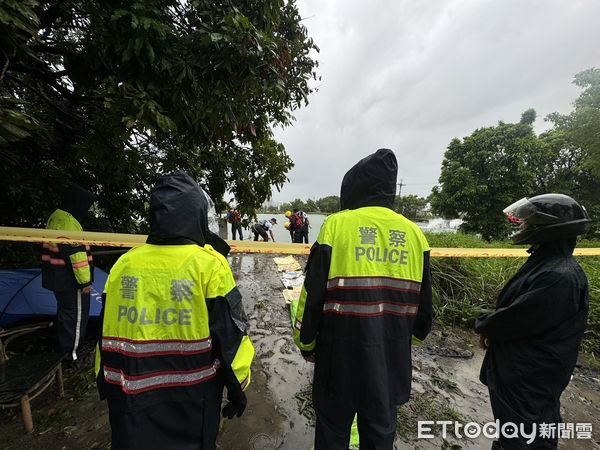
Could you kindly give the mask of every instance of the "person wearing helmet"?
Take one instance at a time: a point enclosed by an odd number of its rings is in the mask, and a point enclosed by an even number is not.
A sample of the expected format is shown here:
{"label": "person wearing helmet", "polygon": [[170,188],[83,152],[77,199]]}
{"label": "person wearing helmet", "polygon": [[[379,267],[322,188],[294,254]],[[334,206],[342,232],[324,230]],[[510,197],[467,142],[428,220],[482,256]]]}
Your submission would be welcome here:
{"label": "person wearing helmet", "polygon": [[560,396],[568,384],[576,363],[588,316],[589,302],[587,277],[573,256],[577,236],[586,233],[591,219],[584,208],[569,196],[558,194],[546,194],[529,198],[524,198],[505,208],[503,212],[511,223],[517,227],[512,239],[514,244],[531,244],[528,260],[504,287],[497,298],[495,311],[478,317],[474,330],[479,334],[482,345],[487,350],[481,369],[480,380],[488,386],[492,410],[495,418],[502,425],[510,422],[525,427],[525,433],[536,432],[533,442],[511,431],[494,443],[493,449],[557,448],[557,435],[549,437],[540,434],[540,424],[560,424]]}
{"label": "person wearing helmet", "polygon": [[292,224],[292,218],[291,220],[293,213],[289,210],[287,210],[284,215],[288,220],[284,225],[285,229],[289,231],[292,244],[294,241],[294,228]]}

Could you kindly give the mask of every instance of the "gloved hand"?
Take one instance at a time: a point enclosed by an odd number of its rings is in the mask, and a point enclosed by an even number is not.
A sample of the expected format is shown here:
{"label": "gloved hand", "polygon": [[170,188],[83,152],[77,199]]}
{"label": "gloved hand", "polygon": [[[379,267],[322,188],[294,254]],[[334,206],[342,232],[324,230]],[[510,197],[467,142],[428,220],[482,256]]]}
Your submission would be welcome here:
{"label": "gloved hand", "polygon": [[222,416],[231,419],[235,416],[241,417],[246,407],[247,402],[245,394],[241,391],[233,395],[232,393],[228,393],[228,403],[223,407],[222,412]]}

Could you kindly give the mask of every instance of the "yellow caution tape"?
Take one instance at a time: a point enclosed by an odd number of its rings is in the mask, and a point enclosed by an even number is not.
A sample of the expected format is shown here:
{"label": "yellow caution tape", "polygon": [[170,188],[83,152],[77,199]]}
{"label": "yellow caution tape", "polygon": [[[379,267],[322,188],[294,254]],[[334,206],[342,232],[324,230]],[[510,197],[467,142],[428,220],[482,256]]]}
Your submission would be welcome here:
{"label": "yellow caution tape", "polygon": [[[142,245],[146,242],[147,235],[97,232],[82,232],[14,227],[0,227],[0,240],[37,243],[52,242],[67,244],[85,244],[93,246],[102,246],[130,248]],[[515,248],[431,248],[431,256],[435,258],[451,257],[456,258],[519,258],[529,256],[525,249]],[[289,254],[302,255],[308,255],[311,247],[309,244],[302,244],[271,242],[263,242],[228,240],[232,252],[237,253]],[[575,248],[574,256],[600,256],[600,248]]]}

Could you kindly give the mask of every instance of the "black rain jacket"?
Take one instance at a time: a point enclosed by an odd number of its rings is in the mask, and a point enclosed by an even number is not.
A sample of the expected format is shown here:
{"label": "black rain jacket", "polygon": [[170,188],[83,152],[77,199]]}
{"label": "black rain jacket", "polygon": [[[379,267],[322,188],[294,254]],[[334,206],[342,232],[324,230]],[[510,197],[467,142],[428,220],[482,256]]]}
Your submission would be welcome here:
{"label": "black rain jacket", "polygon": [[[94,266],[90,248],[91,247],[84,245],[58,244],[58,253],[54,253],[44,246],[41,253],[53,258],[60,258],[65,262],[61,265],[54,265],[47,263],[42,263],[42,284],[44,288],[57,292],[64,292],[75,291],[92,284],[94,277]],[[78,185],[70,182],[62,196],[58,209],[70,213],[81,225],[85,222],[86,216],[89,209],[95,200],[95,196]],[[80,252],[86,253],[88,257],[91,278],[89,283],[81,285],[76,280],[70,259],[70,255]]]}
{"label": "black rain jacket", "polygon": [[[376,318],[345,316],[341,318],[323,316],[323,311],[332,252],[335,248],[335,240],[332,246],[314,243],[307,263],[304,287],[308,294],[300,334],[301,341],[306,344],[316,338],[316,360],[313,387],[313,397],[316,408],[350,408],[365,417],[378,418],[383,410],[388,411],[391,406],[405,403],[410,398],[412,367],[411,360],[411,335],[424,339],[430,331],[432,323],[432,299],[429,251],[424,252],[424,265],[420,293],[415,295],[419,305],[417,315],[412,317],[385,316]],[[375,153],[361,160],[346,173],[341,184],[341,208],[350,210],[373,206],[393,209],[398,168],[395,156],[391,150],[381,149]],[[355,292],[357,300],[368,301],[389,298],[390,292],[382,288]],[[363,334],[369,336],[364,340],[356,339]],[[345,291],[347,295],[355,295],[349,291]]]}
{"label": "black rain jacket", "polygon": [[[542,243],[499,294],[496,305],[496,311],[479,318],[476,323],[476,332],[488,336],[490,343],[480,372],[480,380],[488,386],[494,415],[502,423],[509,422],[530,424],[535,423],[558,423],[560,419],[560,397],[569,382],[575,366],[587,321],[589,305],[587,277],[572,255],[575,245],[575,239]],[[522,440],[500,440],[504,448],[511,449],[530,448]],[[538,440],[534,444],[547,448],[555,448],[556,442]]]}

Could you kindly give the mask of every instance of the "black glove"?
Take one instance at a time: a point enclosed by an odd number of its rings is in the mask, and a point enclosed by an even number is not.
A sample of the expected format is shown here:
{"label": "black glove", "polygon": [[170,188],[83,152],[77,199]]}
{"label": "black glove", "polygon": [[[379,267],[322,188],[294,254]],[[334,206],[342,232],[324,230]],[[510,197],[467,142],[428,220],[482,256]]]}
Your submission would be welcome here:
{"label": "black glove", "polygon": [[314,363],[315,361],[315,351],[305,351],[301,350],[301,353],[304,359],[308,362]]}
{"label": "black glove", "polygon": [[216,234],[208,230],[207,236],[205,238],[207,243],[211,245],[217,252],[221,254],[225,257],[229,254],[231,247],[221,238]]}
{"label": "black glove", "polygon": [[232,396],[231,393],[228,393],[228,403],[223,407],[222,412],[222,416],[231,419],[235,416],[241,417],[246,407],[247,402],[245,394],[243,392],[239,392]]}

